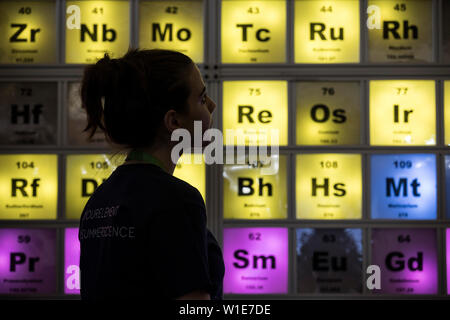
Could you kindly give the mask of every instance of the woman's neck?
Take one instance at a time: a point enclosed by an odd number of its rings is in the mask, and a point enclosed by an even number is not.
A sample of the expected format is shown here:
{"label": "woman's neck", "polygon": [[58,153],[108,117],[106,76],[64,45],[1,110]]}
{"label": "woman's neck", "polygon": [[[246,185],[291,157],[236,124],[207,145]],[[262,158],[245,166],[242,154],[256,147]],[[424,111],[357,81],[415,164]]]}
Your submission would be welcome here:
{"label": "woman's neck", "polygon": [[160,145],[153,147],[139,149],[142,151],[154,157],[161,162],[161,163],[164,167],[163,169],[170,174],[173,175],[174,170],[177,163],[173,163],[171,157],[171,150],[170,146],[164,146]]}

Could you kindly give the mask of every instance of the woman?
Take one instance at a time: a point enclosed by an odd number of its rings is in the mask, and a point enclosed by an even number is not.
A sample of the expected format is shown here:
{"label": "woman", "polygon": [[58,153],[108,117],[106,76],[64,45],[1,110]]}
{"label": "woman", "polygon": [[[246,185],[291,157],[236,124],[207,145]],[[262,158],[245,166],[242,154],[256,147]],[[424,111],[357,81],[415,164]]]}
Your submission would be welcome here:
{"label": "woman", "polygon": [[109,141],[130,151],[124,164],[119,166],[103,184],[98,187],[85,206],[80,221],[79,237],[81,247],[80,262],[82,299],[93,300],[112,298],[200,299],[222,299],[222,284],[224,273],[224,264],[221,250],[216,240],[206,227],[206,213],[203,198],[197,189],[172,175],[176,164],[171,158],[171,151],[177,142],[171,140],[172,131],[185,128],[194,137],[194,121],[202,121],[203,132],[210,127],[215,103],[207,96],[205,86],[198,68],[190,58],[181,53],[168,50],[142,50],[132,49],[120,59],[110,59],[107,54],[95,64],[86,67],[81,88],[82,103],[87,112],[88,122],[86,129],[92,135],[101,128]]}

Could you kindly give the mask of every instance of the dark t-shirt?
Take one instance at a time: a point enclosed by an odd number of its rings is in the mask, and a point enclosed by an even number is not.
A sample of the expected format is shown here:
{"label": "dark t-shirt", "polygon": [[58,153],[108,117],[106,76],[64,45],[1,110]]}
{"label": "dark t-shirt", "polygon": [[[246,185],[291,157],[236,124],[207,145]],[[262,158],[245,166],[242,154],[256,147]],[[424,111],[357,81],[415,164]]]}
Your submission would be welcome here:
{"label": "dark t-shirt", "polygon": [[225,268],[221,249],[216,240],[206,226],[206,213],[204,201],[198,190],[189,184],[171,175],[155,165],[146,163],[119,166],[104,183],[99,186],[86,204],[81,217],[79,233],[80,245],[81,298],[92,300],[112,298],[139,299],[144,298],[173,299],[194,291],[203,289],[210,293],[212,300],[222,299],[222,286]]}

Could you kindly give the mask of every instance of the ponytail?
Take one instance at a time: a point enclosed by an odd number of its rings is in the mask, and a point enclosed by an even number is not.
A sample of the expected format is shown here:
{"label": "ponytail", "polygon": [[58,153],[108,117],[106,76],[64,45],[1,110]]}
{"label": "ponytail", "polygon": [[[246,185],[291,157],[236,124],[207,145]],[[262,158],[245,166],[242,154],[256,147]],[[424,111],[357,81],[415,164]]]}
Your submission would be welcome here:
{"label": "ponytail", "polygon": [[111,61],[112,61],[107,53],[105,53],[104,57],[95,64],[87,66],[84,71],[81,89],[81,95],[82,107],[86,110],[87,116],[87,125],[84,130],[89,132],[89,138],[93,137],[98,128],[105,131],[105,126],[103,122],[104,114],[105,95],[106,95],[112,79],[115,75],[111,67]]}

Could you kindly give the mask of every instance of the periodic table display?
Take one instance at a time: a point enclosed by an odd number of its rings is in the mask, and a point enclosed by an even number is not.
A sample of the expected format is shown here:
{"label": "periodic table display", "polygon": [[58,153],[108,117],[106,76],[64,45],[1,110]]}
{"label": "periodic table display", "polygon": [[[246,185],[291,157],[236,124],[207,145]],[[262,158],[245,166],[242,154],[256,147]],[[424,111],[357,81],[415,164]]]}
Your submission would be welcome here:
{"label": "periodic table display", "polygon": [[[128,148],[110,145],[100,128],[90,139],[86,131],[87,115],[80,97],[84,67],[109,54],[111,58],[119,58],[131,48],[176,50],[190,57],[199,68],[208,96],[218,105],[212,115],[214,128],[224,143],[214,151],[218,160],[223,150],[223,162],[212,163],[196,149],[182,154],[172,175],[198,189],[206,205],[207,224],[222,248],[226,269],[223,289],[225,299],[381,298],[400,298],[423,294],[432,298],[450,298],[450,1],[444,0],[109,0],[94,1],[80,0],[0,0],[0,89],[0,297],[57,298],[80,299],[80,281],[78,228],[81,213],[90,196],[122,165]],[[368,266],[380,267],[380,289],[368,286]]]}

